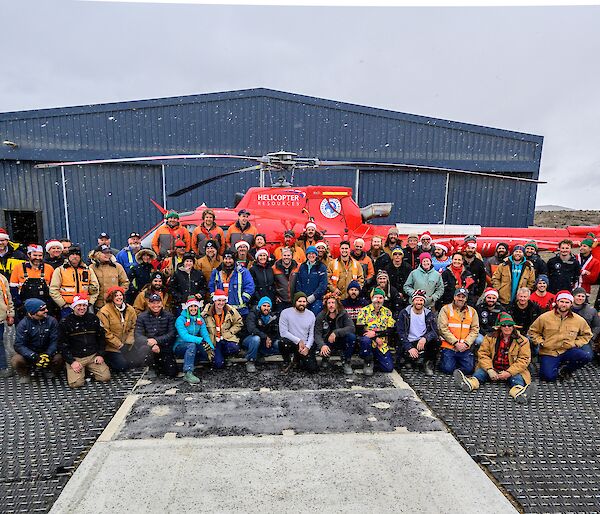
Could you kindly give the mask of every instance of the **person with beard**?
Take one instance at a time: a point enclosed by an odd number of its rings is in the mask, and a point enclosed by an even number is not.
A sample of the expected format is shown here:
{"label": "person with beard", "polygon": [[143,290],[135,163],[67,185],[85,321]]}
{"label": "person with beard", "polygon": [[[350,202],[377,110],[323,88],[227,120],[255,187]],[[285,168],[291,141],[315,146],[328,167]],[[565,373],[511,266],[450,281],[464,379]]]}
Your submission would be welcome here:
{"label": "person with beard", "polygon": [[284,240],[283,245],[279,246],[274,250],[273,255],[276,260],[280,260],[282,257],[282,253],[285,248],[290,248],[292,252],[292,258],[298,265],[305,261],[305,255],[303,251],[295,245],[295,234],[293,230],[286,230],[284,233]]}
{"label": "person with beard", "polygon": [[442,274],[442,279],[444,286],[444,292],[441,298],[436,303],[436,310],[439,312],[442,306],[449,304],[453,301],[455,291],[459,288],[465,288],[468,292],[468,297],[467,302],[471,305],[475,305],[478,299],[473,292],[475,281],[469,270],[464,267],[463,262],[463,255],[459,252],[455,252],[452,256],[452,260],[451,265],[446,268]]}
{"label": "person with beard", "polygon": [[251,275],[248,269],[235,263],[234,258],[234,254],[229,250],[225,250],[222,264],[212,272],[209,282],[209,289],[212,294],[217,290],[222,290],[227,297],[229,306],[235,307],[241,316],[245,318],[249,311],[248,306],[255,291],[255,286]]}
{"label": "person with beard", "polygon": [[[272,301],[267,297],[263,297],[258,302],[255,308],[251,310],[246,319],[247,330],[249,335],[242,340],[242,345],[246,350],[246,372],[251,373],[257,372],[255,363],[259,357],[269,356],[279,353],[280,336],[279,331],[279,317],[277,313],[272,311]],[[288,248],[290,255],[292,250]]]}
{"label": "person with beard", "polygon": [[249,254],[253,263],[256,259],[256,253],[262,249],[267,252],[269,265],[272,266],[274,261],[266,246],[266,235],[261,233],[257,233],[255,237],[254,247],[249,250]]}
{"label": "person with beard", "polygon": [[322,358],[321,365],[321,369],[327,369],[329,366],[329,359],[332,354],[337,352],[341,353],[343,369],[344,375],[353,375],[353,371],[351,361],[356,339],[354,323],[346,312],[339,300],[333,293],[327,293],[324,298],[324,308],[316,317],[314,333],[316,353],[317,351]]}
{"label": "person with beard", "polygon": [[389,263],[382,268],[388,274],[390,285],[394,287],[398,292],[401,308],[405,307],[408,303],[404,294],[404,286],[408,277],[412,271],[409,264],[403,260],[403,250],[399,247],[395,247],[392,252],[392,257]]}
{"label": "person with beard", "polygon": [[299,236],[297,241],[296,241],[295,245],[306,257],[306,252],[309,247],[317,245],[316,243],[323,240],[323,235],[318,231],[315,222],[310,221],[305,224],[304,232]]}
{"label": "person with beard", "polygon": [[538,276],[535,285],[535,289],[531,295],[530,298],[531,301],[539,305],[542,312],[546,312],[551,309],[555,300],[555,294],[551,293],[546,289],[548,289],[549,281],[548,276],[543,274]]}
{"label": "person with beard", "polygon": [[473,293],[477,299],[481,296],[486,286],[487,278],[483,260],[477,256],[477,246],[476,242],[470,241],[466,245],[463,251],[464,264],[465,268],[469,270],[475,281]]}
{"label": "person with beard", "polygon": [[368,290],[373,285],[375,278],[375,273],[373,263],[371,259],[363,249],[365,243],[362,238],[357,238],[353,244],[353,249],[351,252],[351,257],[357,261],[362,266],[364,279],[364,287]]}
{"label": "person with beard", "polygon": [[587,303],[587,294],[584,288],[578,287],[573,290],[572,294],[574,298],[572,308],[572,312],[584,318],[592,331],[592,336],[591,343],[596,353],[597,349],[598,336],[600,335],[600,318],[596,309]]}
{"label": "person with beard", "polygon": [[183,262],[177,269],[169,281],[168,287],[174,302],[174,312],[175,316],[179,316],[183,307],[190,296],[194,296],[198,301],[202,301],[208,290],[206,281],[202,272],[194,268],[195,256],[191,251],[183,255]]}
{"label": "person with beard", "polygon": [[535,272],[536,277],[542,274],[547,274],[547,267],[546,263],[537,253],[538,249],[535,241],[530,241],[524,246],[525,250],[525,258],[533,264]]}
{"label": "person with beard", "polygon": [[197,259],[194,267],[202,272],[207,283],[209,282],[212,271],[220,266],[222,262],[222,257],[218,254],[216,242],[210,241],[206,241],[204,245],[205,255],[198,259]]}
{"label": "person with beard", "polygon": [[241,241],[245,241],[248,245],[248,249],[254,245],[254,240],[257,233],[256,227],[251,224],[249,220],[251,213],[246,209],[242,209],[238,211],[238,220],[228,227],[227,234],[225,240],[225,247],[230,250],[236,247],[236,244]]}
{"label": "person with beard", "polygon": [[310,373],[315,373],[318,369],[315,352],[313,347],[314,343],[315,315],[307,307],[308,303],[307,296],[304,292],[300,291],[294,295],[293,302],[293,306],[283,310],[281,313],[279,321],[279,330],[281,338],[280,349],[284,362],[283,372],[287,373],[295,363]]}
{"label": "person with beard", "polygon": [[361,293],[361,289],[360,285],[357,281],[353,281],[348,284],[347,291],[347,297],[340,302],[356,326],[356,322],[359,313],[362,308],[369,304],[369,301]]}
{"label": "person with beard", "polygon": [[[385,241],[383,249],[384,253],[391,259],[392,255],[392,250],[395,248],[400,246],[402,241],[399,241],[398,237],[399,233],[397,227],[389,227],[388,234]],[[386,264],[382,260],[382,265]],[[383,258],[383,255],[379,256]]]}
{"label": "person with beard", "polygon": [[275,297],[275,284],[274,273],[272,265],[270,262],[270,256],[267,250],[261,247],[256,253],[256,259],[253,265],[250,269],[250,273],[254,282],[255,288],[254,294],[251,303],[255,306],[258,300],[266,296],[274,303]]}
{"label": "person with beard", "polygon": [[479,318],[479,333],[474,343],[475,349],[476,349],[482,344],[484,337],[494,332],[498,316],[503,310],[498,301],[498,291],[490,287],[489,287],[484,290],[483,297],[477,304],[475,308]]}
{"label": "person with beard", "polygon": [[150,282],[143,287],[138,294],[133,305],[135,310],[138,315],[148,309],[148,304],[147,299],[152,294],[158,294],[162,300],[162,304],[167,311],[171,310],[173,303],[172,296],[168,291],[166,285],[166,277],[159,271],[153,271],[150,275]]}
{"label": "person with beard", "polygon": [[329,284],[328,289],[335,294],[341,299],[345,299],[347,292],[347,286],[351,281],[356,280],[363,286],[365,280],[362,266],[350,255],[350,243],[347,241],[341,241],[339,246],[340,250],[340,254],[339,258],[333,260],[328,267]]}
{"label": "person with beard", "polygon": [[135,257],[141,249],[141,241],[140,234],[136,232],[131,232],[128,238],[128,245],[116,254],[116,261],[122,265],[129,278],[131,274],[131,269],[137,262]]}
{"label": "person with beard", "polygon": [[208,241],[212,241],[216,248],[219,255],[222,255],[225,249],[225,236],[223,231],[217,224],[215,220],[216,217],[214,211],[210,209],[205,209],[202,213],[202,223],[193,230],[191,237],[191,244],[193,252],[199,257],[203,257],[206,253],[206,245]]}
{"label": "person with beard", "polygon": [[403,249],[404,253],[403,258],[406,263],[410,266],[411,270],[416,269],[419,265],[419,255],[421,254],[421,250],[418,245],[418,234],[412,233],[408,234],[407,241],[407,246]]}
{"label": "person with beard", "polygon": [[111,247],[111,237],[105,232],[101,232],[97,238],[97,242],[98,246],[102,246],[104,245],[109,247],[110,249],[111,254],[115,257],[119,252],[120,251],[115,248]]}
{"label": "person with beard", "polygon": [[165,224],[158,228],[153,236],[151,245],[153,250],[159,257],[159,259],[163,259],[175,253],[175,243],[183,240],[185,251],[188,251],[191,247],[191,237],[189,231],[184,227],[180,225],[180,215],[176,212],[172,210],[165,213]]}
{"label": "person with beard", "polygon": [[441,275],[433,268],[431,255],[427,252],[422,252],[419,257],[420,263],[419,267],[414,270],[412,270],[405,283],[404,287],[404,291],[408,297],[412,297],[413,293],[417,290],[425,291],[426,297],[426,306],[429,310],[434,307],[436,302],[441,298],[444,292],[444,286]]}
{"label": "person with beard", "polygon": [[235,259],[236,265],[241,266],[248,269],[252,266],[254,260],[250,252],[250,247],[247,241],[241,240],[243,241],[238,241],[235,245]]}
{"label": "person with beard", "polygon": [[8,369],[8,364],[4,341],[5,326],[10,327],[14,325],[14,317],[15,315],[13,302],[8,281],[1,273],[0,275],[0,378],[7,378],[13,375],[12,370]]}
{"label": "person with beard", "polygon": [[325,265],[326,268],[328,268],[330,263],[331,263],[332,259],[329,253],[329,249],[325,241],[318,241],[315,246],[317,250],[317,260]]}
{"label": "person with beard", "polygon": [[448,253],[448,247],[441,243],[435,243],[434,248],[434,254],[432,258],[432,263],[433,267],[438,273],[442,274],[445,269],[450,266],[452,261],[451,257],[447,255]]}
{"label": "person with beard", "polygon": [[555,293],[560,290],[571,290],[575,287],[580,276],[581,267],[578,261],[571,251],[573,243],[566,239],[559,242],[559,249],[557,255],[549,260],[547,264],[548,270],[548,277],[550,281],[549,288],[550,292]]}
{"label": "person with beard", "polygon": [[559,379],[567,381],[571,379],[575,371],[584,366],[593,359],[593,352],[589,344],[593,334],[587,322],[580,316],[572,312],[573,296],[568,290],[556,292],[556,305],[553,310],[542,314],[532,323],[528,334],[531,342],[539,347],[540,363],[540,379],[544,381],[553,382]]}
{"label": "person with beard", "polygon": [[6,279],[10,281],[12,270],[15,265],[21,262],[25,262],[27,259],[26,255],[18,249],[19,245],[16,243],[11,242],[7,232],[4,228],[0,228],[0,272],[4,275]]}
{"label": "person with beard", "polygon": [[51,265],[43,263],[43,250],[41,245],[33,244],[27,247],[28,262],[22,262],[13,267],[10,279],[10,288],[15,308],[17,322],[21,320],[25,316],[24,303],[26,299],[35,298],[42,300],[46,305],[50,315],[54,316],[58,314],[58,309],[55,303],[51,300],[49,288],[54,270]]}
{"label": "person with beard", "polygon": [[576,258],[580,266],[580,276],[577,282],[577,286],[583,288],[589,296],[592,285],[596,284],[600,275],[600,262],[592,254],[592,250],[597,244],[592,233],[588,237],[581,241],[580,247],[580,251]]}
{"label": "person with beard", "polygon": [[137,296],[144,286],[150,282],[152,272],[155,271],[154,263],[157,257],[153,250],[142,248],[135,255],[136,264],[130,268],[129,276],[130,280],[130,284],[126,294],[126,300],[128,304],[133,304]]}
{"label": "person with beard", "polygon": [[181,240],[175,241],[174,247],[175,251],[167,257],[164,258],[160,264],[159,270],[164,273],[167,278],[172,276],[176,269],[182,264],[183,260],[183,256],[186,252],[185,242]]}
{"label": "person with beard", "polygon": [[99,284],[95,272],[82,261],[80,248],[76,246],[70,246],[67,260],[53,272],[50,284],[49,291],[50,296],[60,310],[60,316],[64,317],[72,313],[71,305],[75,296],[87,295],[88,301],[92,304],[95,302],[99,293]]}
{"label": "person with beard", "polygon": [[492,287],[498,291],[500,303],[506,307],[514,301],[518,289],[525,288],[532,289],[535,283],[535,271],[532,263],[524,259],[524,246],[518,245],[513,248],[512,255],[505,259],[498,267],[492,277]]}
{"label": "person with beard", "polygon": [[402,302],[398,290],[390,284],[389,276],[385,270],[380,270],[377,274],[375,287],[381,289],[384,293],[384,306],[390,309],[394,318],[396,318],[400,311]]}
{"label": "person with beard", "polygon": [[105,299],[107,292],[110,287],[117,286],[127,290],[129,286],[129,280],[123,267],[118,263],[112,254],[108,245],[98,246],[93,252],[92,257],[93,262],[90,266],[98,279],[99,287],[98,296],[94,305],[94,309],[99,310],[105,303]]}
{"label": "person with beard", "polygon": [[491,284],[491,279],[496,270],[501,263],[508,257],[509,249],[509,245],[503,242],[499,242],[496,246],[495,251],[493,256],[487,257],[484,261],[484,266],[487,277],[488,284]]}
{"label": "person with beard", "polygon": [[69,250],[73,245],[70,239],[64,238],[59,240],[63,248],[62,253],[64,259],[67,259],[69,254]]}
{"label": "person with beard", "polygon": [[372,260],[374,266],[379,258],[385,253],[383,249],[383,239],[379,236],[373,236],[371,240],[371,245],[369,250],[367,253]]}
{"label": "person with beard", "polygon": [[297,273],[294,291],[299,292],[304,292],[307,296],[308,308],[316,315],[321,311],[323,306],[322,299],[327,290],[328,282],[328,278],[327,269],[324,264],[317,259],[317,249],[313,246],[306,248],[306,261],[301,264]]}
{"label": "person with beard", "polygon": [[278,312],[291,306],[292,295],[295,289],[296,277],[299,270],[299,265],[292,257],[292,247],[284,247],[281,252],[281,258],[277,260],[273,266],[274,285],[275,295],[274,310]]}
{"label": "person with beard", "polygon": [[55,269],[64,263],[65,259],[63,256],[63,247],[61,242],[57,240],[49,240],[45,246],[46,254],[44,258],[44,263],[50,265],[54,269]]}
{"label": "person with beard", "polygon": [[419,247],[422,252],[433,253],[434,249],[434,245],[432,241],[432,237],[429,231],[425,231],[420,237],[419,242]]}

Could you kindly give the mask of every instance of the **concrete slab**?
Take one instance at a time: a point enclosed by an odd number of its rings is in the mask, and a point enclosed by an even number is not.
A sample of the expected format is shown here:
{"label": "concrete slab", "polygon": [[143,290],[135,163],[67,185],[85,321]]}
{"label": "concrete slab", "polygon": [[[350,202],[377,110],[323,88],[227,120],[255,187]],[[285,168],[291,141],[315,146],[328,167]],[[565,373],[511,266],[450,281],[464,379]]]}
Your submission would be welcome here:
{"label": "concrete slab", "polygon": [[213,438],[141,441],[116,441],[97,443],[73,476],[52,509],[52,513],[82,513],[134,512],[157,513],[184,512],[366,512],[442,512],[479,513],[483,511],[499,513],[517,512],[448,432],[421,433],[309,435]]}

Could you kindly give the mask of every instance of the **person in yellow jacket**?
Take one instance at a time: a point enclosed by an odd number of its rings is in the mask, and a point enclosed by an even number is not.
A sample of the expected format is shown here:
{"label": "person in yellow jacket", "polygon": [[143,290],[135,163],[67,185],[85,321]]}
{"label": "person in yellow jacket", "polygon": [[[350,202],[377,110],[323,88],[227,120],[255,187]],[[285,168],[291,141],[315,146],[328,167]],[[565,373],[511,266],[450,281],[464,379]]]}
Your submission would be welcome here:
{"label": "person in yellow jacket", "polygon": [[99,290],[99,284],[95,273],[82,261],[80,248],[76,246],[71,246],[68,252],[68,256],[66,262],[54,270],[50,284],[50,296],[54,302],[61,310],[61,317],[64,317],[72,313],[71,305],[75,296],[79,296],[83,293],[88,295],[90,305],[96,301]]}
{"label": "person in yellow jacket", "polygon": [[20,262],[24,262],[28,259],[25,254],[19,250],[19,244],[17,243],[11,242],[6,229],[0,227],[0,274],[4,275],[7,280],[10,280],[10,278],[14,265]]}
{"label": "person in yellow jacket", "polygon": [[532,343],[539,346],[540,366],[540,378],[545,381],[568,380],[572,378],[573,372],[582,367],[593,359],[593,351],[590,344],[593,335],[591,329],[585,319],[572,311],[573,295],[567,290],[557,292],[554,309],[542,314],[534,321],[529,330],[528,335]]}
{"label": "person in yellow jacket", "polygon": [[122,265],[116,262],[115,258],[112,254],[110,247],[105,244],[96,248],[93,254],[93,263],[89,266],[94,272],[98,280],[99,286],[98,295],[93,307],[98,310],[104,306],[107,292],[111,287],[115,285],[127,290],[129,286],[129,280],[125,271]]}
{"label": "person in yellow jacket", "polygon": [[532,263],[524,258],[524,247],[517,245],[513,250],[512,255],[504,259],[498,266],[492,276],[492,287],[498,291],[499,295],[499,302],[506,307],[514,301],[518,289],[523,288],[527,288],[531,290],[535,284],[535,269]]}
{"label": "person in yellow jacket", "polygon": [[531,362],[531,353],[529,341],[517,331],[517,327],[511,315],[505,312],[500,312],[495,327],[495,331],[485,336],[478,353],[477,369],[471,378],[458,369],[454,371],[453,378],[456,385],[465,392],[470,392],[479,388],[481,384],[491,380],[495,382],[506,382],[510,388],[508,393],[518,403],[527,403],[536,392],[536,385],[531,383],[531,377],[528,367]]}
{"label": "person in yellow jacket", "polygon": [[475,309],[467,305],[467,301],[469,293],[466,288],[460,287],[455,290],[453,302],[442,307],[438,316],[438,330],[441,341],[441,355],[439,367],[440,371],[447,374],[453,374],[456,369],[460,369],[465,374],[472,374],[474,366],[474,355],[471,348],[479,332],[479,318]]}
{"label": "person in yellow jacket", "polygon": [[347,289],[348,285],[353,281],[357,281],[362,288],[365,282],[362,265],[350,256],[350,244],[347,240],[340,243],[340,257],[331,261],[328,267],[328,285],[329,291],[335,294],[340,300],[344,300],[348,296]]}

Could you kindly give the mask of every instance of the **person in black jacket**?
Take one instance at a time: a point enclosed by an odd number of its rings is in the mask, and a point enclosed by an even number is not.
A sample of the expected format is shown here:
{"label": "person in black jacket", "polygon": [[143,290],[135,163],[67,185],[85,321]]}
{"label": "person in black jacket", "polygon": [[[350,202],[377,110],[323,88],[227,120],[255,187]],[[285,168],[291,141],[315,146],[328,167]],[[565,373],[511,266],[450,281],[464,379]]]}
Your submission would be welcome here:
{"label": "person in black jacket", "polygon": [[518,327],[520,332],[525,335],[528,333],[530,327],[533,323],[541,314],[541,309],[539,305],[531,301],[530,300],[531,291],[528,288],[524,287],[518,289],[514,300],[509,307],[509,312]]}
{"label": "person in black jacket", "polygon": [[207,284],[204,275],[200,270],[194,269],[195,257],[193,253],[188,252],[183,255],[182,263],[173,274],[169,282],[169,290],[173,298],[174,306],[174,313],[176,317],[181,313],[182,305],[188,300],[189,296],[195,296],[199,301],[203,301],[203,299],[208,290]]}
{"label": "person in black jacket", "polygon": [[256,253],[256,259],[249,271],[255,284],[255,291],[251,303],[256,305],[259,300],[260,299],[266,296],[273,302],[275,301],[275,282],[273,269],[270,260],[270,256],[267,250],[261,247]]}
{"label": "person in black jacket", "polygon": [[127,303],[133,305],[136,298],[139,293],[146,284],[150,283],[152,279],[151,276],[155,269],[153,262],[157,257],[153,250],[142,248],[135,255],[136,264],[131,267],[129,271],[130,283],[126,296]]}
{"label": "person in black jacket", "polygon": [[529,241],[524,247],[525,258],[533,264],[536,278],[542,275],[547,275],[547,266],[546,262],[542,259],[538,253],[537,254],[538,249],[535,241]]}
{"label": "person in black jacket", "polygon": [[412,296],[412,305],[402,310],[396,323],[396,331],[398,335],[399,347],[396,358],[396,367],[402,366],[402,361],[414,363],[413,365],[422,366],[425,376],[432,376],[439,346],[439,339],[437,329],[436,317],[433,312],[425,307],[427,295],[424,290],[415,290]]}
{"label": "person in black jacket", "polygon": [[559,250],[557,255],[548,260],[547,266],[548,272],[547,274],[550,282],[548,290],[555,295],[558,291],[565,290],[571,291],[575,286],[579,278],[581,269],[579,262],[571,252],[572,244],[571,240],[564,240],[559,243]]}
{"label": "person in black jacket", "polygon": [[491,287],[489,287],[484,290],[482,301],[477,303],[475,308],[479,318],[479,333],[473,345],[475,347],[474,350],[478,349],[483,342],[484,337],[493,333],[497,330],[497,325],[498,315],[504,310],[498,301],[499,295],[498,291]]}
{"label": "person in black jacket", "polygon": [[279,344],[280,340],[279,327],[279,317],[277,313],[272,311],[272,300],[267,296],[263,296],[259,301],[256,307],[250,311],[245,321],[247,330],[249,335],[244,338],[241,345],[246,349],[246,368],[247,372],[252,373],[256,372],[256,368],[255,363],[259,354],[263,356],[273,355],[279,353]]}
{"label": "person in black jacket", "polygon": [[486,287],[487,277],[484,263],[481,259],[477,257],[477,246],[475,242],[470,242],[465,245],[463,257],[465,268],[470,272],[475,282],[473,289],[473,294],[476,300],[479,299]]}
{"label": "person in black jacket", "polygon": [[353,370],[351,364],[351,360],[354,349],[356,338],[354,323],[340,302],[339,298],[332,293],[327,293],[324,298],[324,308],[316,317],[314,330],[315,346],[316,350],[322,358],[321,368],[326,369],[329,364],[329,359],[332,353],[336,351],[340,351],[342,355],[343,370],[345,375],[353,375]]}
{"label": "person in black jacket", "polygon": [[98,318],[88,311],[89,303],[86,295],[74,296],[71,306],[73,312],[60,321],[58,329],[58,348],[66,363],[67,381],[70,387],[75,388],[83,386],[85,382],[85,372],[87,368],[99,383],[109,381],[111,377],[110,371],[103,357],[105,345],[105,332]]}
{"label": "person in black jacket", "polygon": [[370,299],[370,292],[376,287],[378,287],[385,292],[384,302],[384,306],[391,310],[394,318],[397,318],[402,307],[402,301],[398,290],[390,284],[388,273],[384,270],[378,270],[376,277],[376,281],[374,287],[370,289],[368,298]]}
{"label": "person in black jacket", "polygon": [[398,292],[400,300],[400,307],[406,306],[408,302],[403,292],[406,281],[412,270],[411,266],[403,260],[403,251],[400,247],[392,248],[392,257],[390,262],[381,268],[387,272],[390,285],[395,288]]}
{"label": "person in black jacket", "polygon": [[461,253],[457,252],[452,255],[452,260],[451,265],[446,268],[442,274],[442,278],[444,286],[444,294],[436,303],[436,310],[439,312],[442,306],[452,303],[454,299],[454,295],[457,288],[465,288],[468,292],[468,297],[467,304],[473,306],[476,304],[477,298],[474,293],[475,280],[469,270],[463,265],[464,259]]}
{"label": "person in black jacket", "polygon": [[175,377],[177,373],[177,365],[173,351],[173,347],[176,337],[175,320],[174,316],[163,308],[163,302],[161,296],[156,293],[152,293],[147,297],[148,309],[138,316],[134,333],[135,343],[139,348],[143,346],[149,348],[145,364],[152,365],[157,374],[162,373],[169,377]]}

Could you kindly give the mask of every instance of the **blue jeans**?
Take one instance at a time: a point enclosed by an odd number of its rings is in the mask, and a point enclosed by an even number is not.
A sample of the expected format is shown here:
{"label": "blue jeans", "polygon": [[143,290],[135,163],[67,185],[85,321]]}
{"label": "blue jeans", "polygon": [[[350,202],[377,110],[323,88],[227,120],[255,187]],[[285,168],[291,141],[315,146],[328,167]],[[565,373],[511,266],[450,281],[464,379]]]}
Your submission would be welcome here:
{"label": "blue jeans", "polygon": [[484,339],[484,335],[480,333],[479,333],[476,338],[474,342],[475,347],[476,346],[480,346],[482,343]]}
{"label": "blue jeans", "polygon": [[195,367],[198,362],[203,360],[208,361],[208,355],[202,346],[192,342],[190,343],[177,344],[174,348],[174,352],[177,357],[184,359],[183,368],[184,373],[193,372]]}
{"label": "blue jeans", "polygon": [[472,351],[469,349],[464,352],[460,352],[446,348],[441,348],[441,356],[439,366],[440,371],[446,374],[452,374],[457,369],[461,370],[464,374],[469,375],[473,372],[474,366],[474,357]]}
{"label": "blue jeans", "polygon": [[4,345],[4,338],[5,326],[4,322],[0,322],[0,370],[3,370],[7,368],[7,360],[6,353]]}
{"label": "blue jeans", "polygon": [[593,359],[593,352],[590,344],[583,345],[585,346],[572,348],[557,356],[540,355],[540,376],[541,380],[552,382],[557,380],[560,367],[564,365],[565,370],[572,372],[582,367]]}
{"label": "blue jeans", "polygon": [[265,346],[265,342],[262,342],[259,336],[253,335],[245,337],[242,343],[242,347],[246,349],[246,361],[256,361],[257,357],[259,353],[264,356],[270,356],[279,353],[279,342],[276,340],[272,341],[272,345],[269,349]]}
{"label": "blue jeans", "polygon": [[394,361],[390,350],[386,345],[381,349],[377,347],[373,348],[372,340],[368,337],[362,335],[359,339],[360,350],[359,351],[359,356],[368,362],[373,360],[377,369],[383,372],[390,373],[394,370]]}
{"label": "blue jeans", "polygon": [[225,365],[225,358],[230,355],[234,355],[240,352],[240,346],[236,343],[224,340],[221,340],[215,344],[214,359],[214,365],[216,369],[222,369]]}
{"label": "blue jeans", "polygon": [[336,339],[334,343],[330,344],[326,341],[323,343],[330,347],[333,352],[338,351],[342,354],[344,361],[349,362],[354,352],[354,348],[356,340],[356,335],[353,333],[345,336],[340,337]]}
{"label": "blue jeans", "polygon": [[[525,386],[526,384],[521,374],[519,374],[512,376],[505,381],[511,388],[516,385]],[[473,375],[474,379],[475,378],[482,384],[490,380],[489,376],[487,372],[481,368],[478,368]]]}

